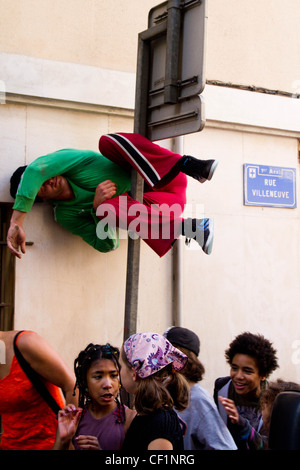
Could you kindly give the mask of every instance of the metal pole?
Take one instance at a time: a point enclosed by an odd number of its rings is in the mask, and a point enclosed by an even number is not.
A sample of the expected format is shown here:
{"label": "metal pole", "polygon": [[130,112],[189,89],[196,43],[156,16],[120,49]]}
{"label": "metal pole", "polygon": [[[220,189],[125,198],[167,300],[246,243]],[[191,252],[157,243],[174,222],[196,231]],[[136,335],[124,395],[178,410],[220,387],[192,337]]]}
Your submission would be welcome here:
{"label": "metal pole", "polygon": [[[183,258],[183,252],[182,238],[179,237],[174,245],[172,250],[173,270],[173,301],[172,324],[174,326],[182,326],[183,322],[183,286],[182,282]],[[173,141],[173,152],[183,155],[183,137],[176,137]]]}
{"label": "metal pole", "polygon": [[[134,132],[147,137],[148,97],[149,89],[150,47],[150,42],[165,33],[166,28],[166,24],[161,24],[151,28],[139,34],[138,41],[137,73],[136,82],[135,112],[134,119]],[[167,48],[166,60],[165,83],[165,102],[172,103],[176,103],[178,95],[178,69],[180,38],[181,18],[181,0],[168,0]],[[124,341],[132,334],[136,332],[138,305],[139,278],[140,256],[140,239],[132,239],[129,232],[128,245],[126,289],[124,327]],[[132,171],[131,192],[133,199],[142,202],[143,198],[143,178],[134,170]]]}
{"label": "metal pole", "polygon": [[168,0],[168,17],[166,51],[165,78],[164,101],[167,104],[176,104],[178,100],[178,77],[179,55],[180,42],[181,22],[181,0]]}
{"label": "metal pole", "polygon": [[[137,322],[138,303],[139,281],[140,253],[140,238],[134,240],[128,232],[127,276],[126,281],[125,314],[124,317],[124,340],[136,332]],[[139,36],[137,66],[136,91],[134,125],[134,132],[146,136],[147,122],[147,109],[148,87],[149,65],[149,44],[143,40],[141,33]],[[132,170],[131,181],[131,192],[133,199],[142,202],[143,198],[143,178],[134,170]]]}
{"label": "metal pole", "polygon": [[[130,232],[128,232],[127,274],[126,279],[125,309],[124,320],[123,341],[136,332],[137,328],[138,298],[139,288],[140,250],[140,238],[134,239],[130,236]],[[135,103],[134,126],[134,132],[146,136],[147,122],[148,81],[149,71],[149,60],[150,48],[148,43],[144,40],[141,32],[138,39],[138,48]],[[134,199],[140,202],[143,200],[143,180],[136,170],[132,170],[131,177],[131,194]],[[124,390],[121,390],[122,401],[130,408],[133,408],[133,396]]]}

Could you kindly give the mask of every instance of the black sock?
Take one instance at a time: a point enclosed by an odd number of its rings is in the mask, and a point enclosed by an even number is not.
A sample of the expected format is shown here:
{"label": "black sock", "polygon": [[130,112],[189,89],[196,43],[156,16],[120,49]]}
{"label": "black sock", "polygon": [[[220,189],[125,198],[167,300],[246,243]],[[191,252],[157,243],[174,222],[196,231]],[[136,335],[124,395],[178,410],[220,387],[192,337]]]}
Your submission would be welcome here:
{"label": "black sock", "polygon": [[183,219],[182,222],[181,231],[181,235],[188,236],[189,236],[188,233],[190,234],[191,233],[195,234],[196,232],[196,227],[197,221],[194,217],[193,219],[188,219],[188,227],[184,225],[187,223],[187,219]]}

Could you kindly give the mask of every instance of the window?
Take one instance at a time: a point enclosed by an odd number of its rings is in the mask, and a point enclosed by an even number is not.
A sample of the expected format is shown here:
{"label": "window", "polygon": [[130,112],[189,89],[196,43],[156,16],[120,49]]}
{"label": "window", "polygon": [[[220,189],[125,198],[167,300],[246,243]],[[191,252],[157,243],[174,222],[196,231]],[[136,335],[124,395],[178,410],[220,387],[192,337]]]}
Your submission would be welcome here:
{"label": "window", "polygon": [[12,212],[12,206],[9,204],[0,204],[0,330],[6,331],[14,329],[14,301],[15,279],[15,256],[11,254],[11,253],[7,247],[6,240],[7,231],[8,229]]}

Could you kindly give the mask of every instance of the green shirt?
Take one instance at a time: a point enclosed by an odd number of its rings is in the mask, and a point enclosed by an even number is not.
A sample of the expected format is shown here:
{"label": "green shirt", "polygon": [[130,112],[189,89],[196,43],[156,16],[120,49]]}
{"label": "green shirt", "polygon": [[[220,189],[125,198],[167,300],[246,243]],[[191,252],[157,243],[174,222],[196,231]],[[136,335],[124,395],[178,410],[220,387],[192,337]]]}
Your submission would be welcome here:
{"label": "green shirt", "polygon": [[65,228],[74,234],[79,236],[90,245],[101,252],[107,252],[115,249],[120,245],[117,230],[113,227],[107,226],[107,237],[103,240],[98,238],[96,232],[96,226],[100,222],[93,209],[93,201],[97,185],[106,180],[110,180],[116,183],[117,187],[116,196],[123,194],[130,190],[131,180],[130,173],[126,171],[97,152],[87,150],[63,149],[38,158],[28,165],[22,177],[17,193],[13,209],[25,212],[30,211],[40,188],[45,181],[55,176],[64,175],[73,189],[74,197],[71,201],[51,201],[54,207],[56,221]]}

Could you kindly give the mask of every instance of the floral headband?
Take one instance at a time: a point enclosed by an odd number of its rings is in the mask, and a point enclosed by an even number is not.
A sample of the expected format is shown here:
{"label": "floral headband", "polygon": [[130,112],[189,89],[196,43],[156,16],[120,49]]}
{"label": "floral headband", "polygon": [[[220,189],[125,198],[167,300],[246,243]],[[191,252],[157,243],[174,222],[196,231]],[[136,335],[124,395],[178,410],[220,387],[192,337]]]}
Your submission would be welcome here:
{"label": "floral headband", "polygon": [[178,371],[184,367],[187,361],[187,356],[175,347],[163,336],[155,333],[138,333],[130,336],[124,343],[124,351],[129,362],[140,378],[145,378],[153,374],[172,363],[175,370]]}

